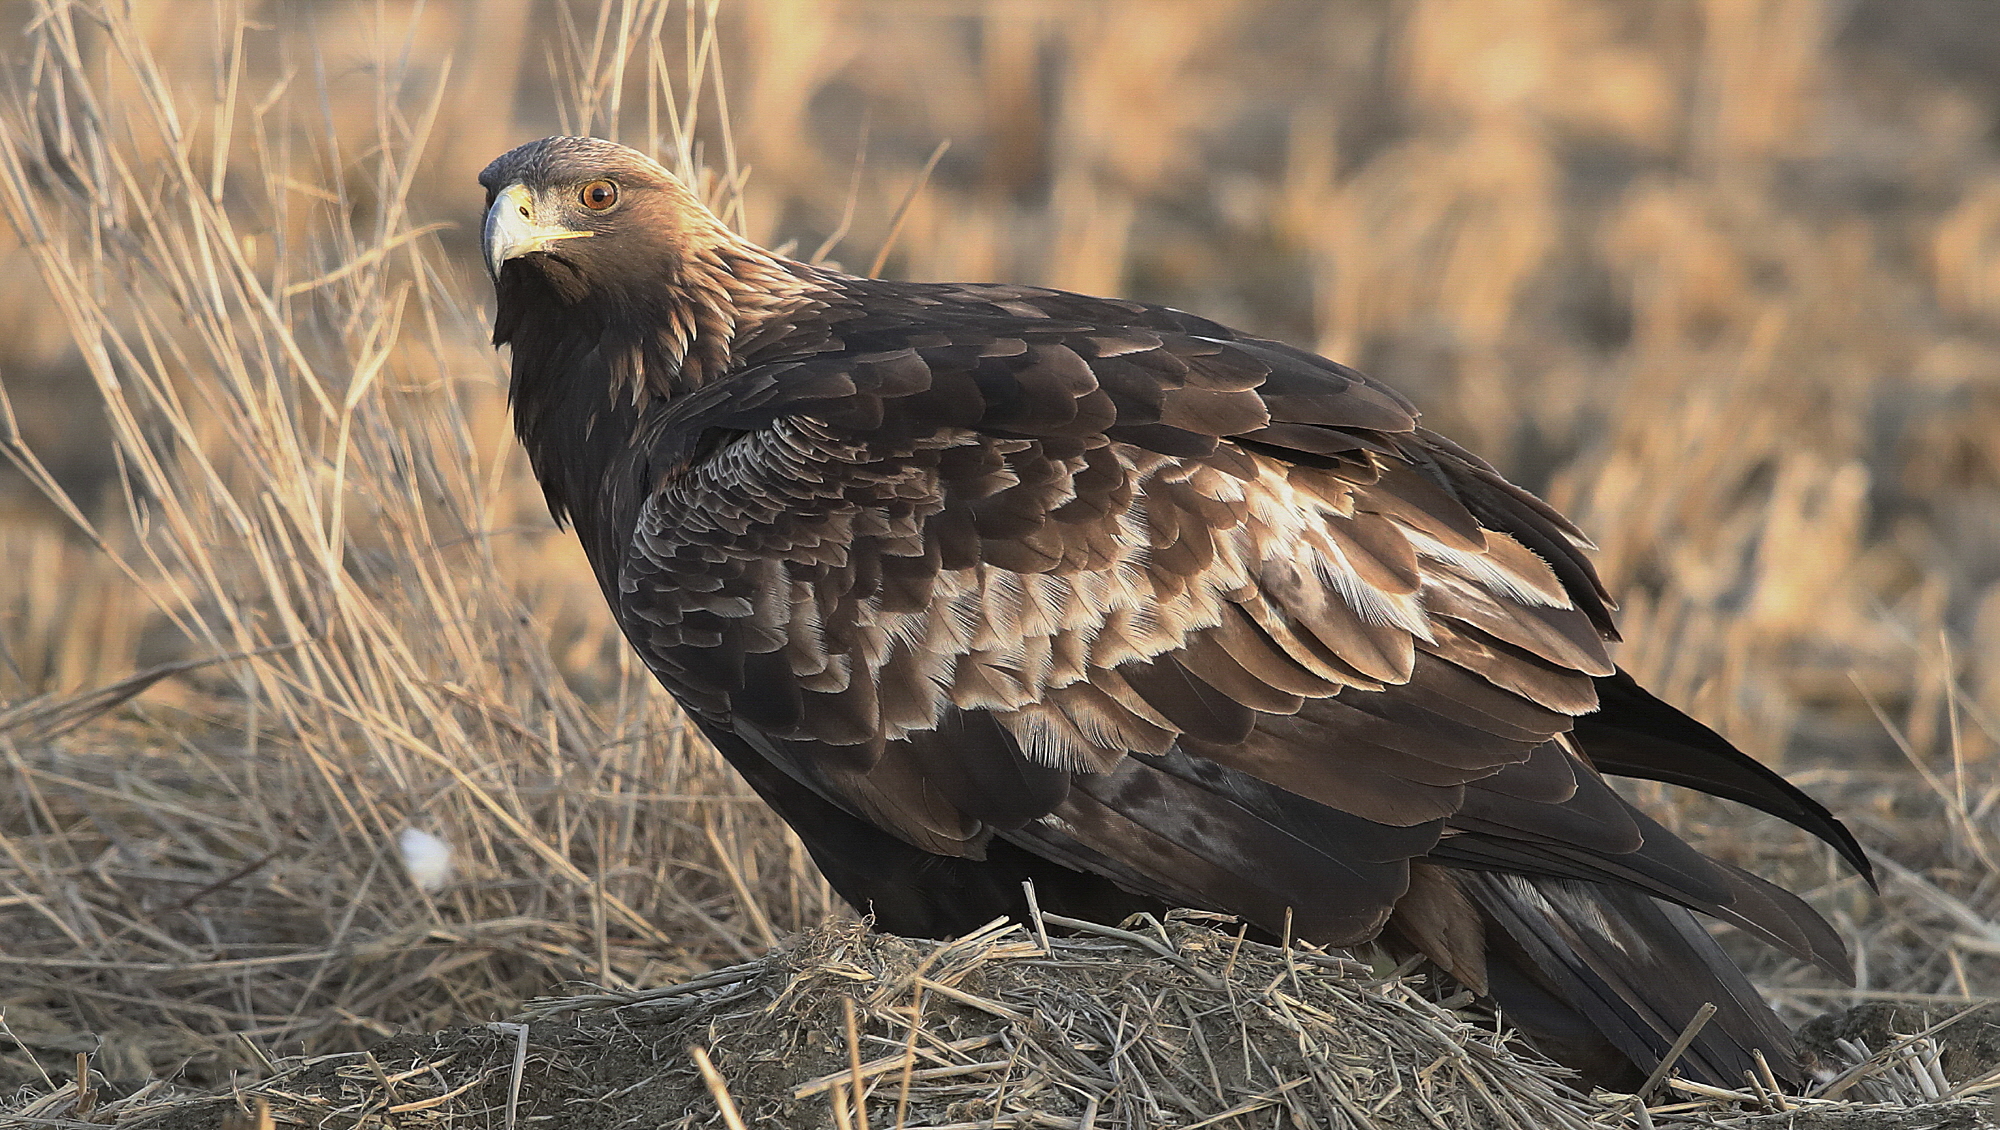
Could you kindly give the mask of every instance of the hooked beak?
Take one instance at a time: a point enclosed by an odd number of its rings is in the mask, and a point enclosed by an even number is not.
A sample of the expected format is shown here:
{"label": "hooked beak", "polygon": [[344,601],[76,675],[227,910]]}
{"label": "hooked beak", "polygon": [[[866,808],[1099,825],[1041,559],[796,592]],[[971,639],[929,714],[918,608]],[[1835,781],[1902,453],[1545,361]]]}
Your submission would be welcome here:
{"label": "hooked beak", "polygon": [[534,197],[524,185],[516,183],[507,186],[497,194],[483,221],[483,241],[487,269],[490,277],[497,279],[502,266],[507,260],[537,251],[545,251],[555,241],[592,236],[592,232],[537,222]]}

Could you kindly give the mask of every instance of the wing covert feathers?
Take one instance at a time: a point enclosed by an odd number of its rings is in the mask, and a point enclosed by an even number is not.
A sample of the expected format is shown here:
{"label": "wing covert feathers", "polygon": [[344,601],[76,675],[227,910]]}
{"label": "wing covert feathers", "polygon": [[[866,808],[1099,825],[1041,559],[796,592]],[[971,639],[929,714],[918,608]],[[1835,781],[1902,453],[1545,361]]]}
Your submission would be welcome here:
{"label": "wing covert feathers", "polygon": [[491,194],[512,183],[551,200],[599,175],[620,179],[622,201],[581,239],[495,262],[496,339],[513,347],[515,423],[557,516],[572,519],[625,635],[704,733],[797,832],[838,891],[891,931],[945,935],[1021,910],[1024,880],[1051,910],[1101,919],[1171,905],[1203,906],[1330,945],[1374,940],[1421,953],[1502,1007],[1546,1048],[1609,1079],[1650,1067],[1704,999],[1723,1007],[1687,1060],[1701,1078],[1731,1084],[1756,1048],[1789,1073],[1789,1037],[1683,907],[1727,920],[1799,956],[1839,970],[1846,958],[1833,931],[1797,897],[1703,856],[1617,797],[1600,770],[1703,788],[1778,815],[1827,840],[1866,873],[1862,851],[1828,811],[1634,684],[1611,663],[1612,603],[1585,556],[1589,542],[1559,513],[1419,422],[1407,400],[1345,366],[1175,310],[1019,286],[877,282],[789,262],[736,238],[646,157],[599,141],[553,138],[506,154],[481,177]]}

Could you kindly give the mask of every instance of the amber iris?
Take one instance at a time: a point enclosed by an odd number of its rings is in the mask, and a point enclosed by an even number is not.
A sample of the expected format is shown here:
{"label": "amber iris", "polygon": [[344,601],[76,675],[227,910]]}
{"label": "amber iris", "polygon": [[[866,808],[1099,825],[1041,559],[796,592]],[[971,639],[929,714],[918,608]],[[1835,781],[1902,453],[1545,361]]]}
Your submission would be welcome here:
{"label": "amber iris", "polygon": [[609,180],[596,180],[584,186],[580,191],[579,198],[584,207],[594,211],[606,211],[617,202],[617,186]]}

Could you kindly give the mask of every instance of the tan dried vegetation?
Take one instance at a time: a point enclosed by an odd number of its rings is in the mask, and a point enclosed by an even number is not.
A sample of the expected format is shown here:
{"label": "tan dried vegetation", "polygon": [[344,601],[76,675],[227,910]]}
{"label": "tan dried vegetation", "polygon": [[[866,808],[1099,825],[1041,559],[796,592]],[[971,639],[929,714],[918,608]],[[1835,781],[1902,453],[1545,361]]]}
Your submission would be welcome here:
{"label": "tan dried vegetation", "polygon": [[[208,5],[18,0],[1,8],[0,205],[10,223],[0,311],[0,739],[0,1081],[37,1097],[0,1126],[110,1118],[98,1084],[264,1076],[272,1056],[345,1054],[380,1037],[505,1016],[573,981],[625,994],[743,961],[838,910],[797,846],[675,718],[619,644],[570,539],[550,526],[509,434],[473,242],[477,169],[510,144],[559,129],[612,135],[663,154],[756,239],[910,277],[1014,279],[1165,301],[1331,352],[1410,391],[1432,420],[1568,510],[1601,541],[1600,565],[1625,604],[1623,662],[1644,680],[1828,799],[1886,863],[1879,901],[1798,835],[1651,787],[1639,792],[1704,848],[1790,882],[1841,923],[1860,959],[1857,993],[1744,950],[1793,1017],[1865,1000],[1954,1008],[2000,992],[2000,736],[2000,93],[1984,60],[2000,33],[1977,6],[1819,0],[1509,0],[897,3],[884,0]],[[1905,1022],[1828,1054],[1872,1060],[1840,1092],[1895,1101],[1984,1093],[1991,1081],[1942,1078],[1939,1042]],[[413,882],[396,845],[408,828],[450,845],[454,874],[434,889]]]}

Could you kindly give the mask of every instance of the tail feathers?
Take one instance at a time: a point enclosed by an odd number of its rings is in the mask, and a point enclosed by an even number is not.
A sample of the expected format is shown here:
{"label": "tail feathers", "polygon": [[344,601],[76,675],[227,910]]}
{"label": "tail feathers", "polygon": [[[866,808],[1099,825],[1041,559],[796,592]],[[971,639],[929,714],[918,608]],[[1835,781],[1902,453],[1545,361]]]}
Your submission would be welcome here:
{"label": "tail feathers", "polygon": [[1595,888],[1604,883],[1633,888],[1718,918],[1797,958],[1814,963],[1833,976],[1852,981],[1852,965],[1842,940],[1829,924],[1801,898],[1739,868],[1703,857],[1635,809],[1630,818],[1644,833],[1641,850],[1610,856],[1579,850],[1570,845],[1473,834],[1447,838],[1430,858],[1470,869],[1537,875],[1539,881],[1573,880]]}
{"label": "tail feathers", "polygon": [[1811,962],[1832,976],[1852,984],[1855,978],[1852,961],[1843,941],[1828,921],[1797,895],[1740,868],[1718,862],[1714,864],[1732,888],[1731,914],[1718,915],[1797,958]]}
{"label": "tail feathers", "polygon": [[1600,709],[1577,720],[1573,737],[1600,771],[1615,775],[1655,780],[1697,790],[1745,804],[1783,819],[1827,842],[1872,885],[1875,881],[1868,857],[1848,829],[1823,806],[1774,771],[1742,753],[1714,731],[1647,692],[1622,670],[1595,680]]}
{"label": "tail feathers", "polygon": [[1463,809],[1450,821],[1456,835],[1447,835],[1430,855],[1434,861],[1471,869],[1508,872],[1634,888],[1731,923],[1781,949],[1818,964],[1836,976],[1849,975],[1848,959],[1840,940],[1828,924],[1799,898],[1733,867],[1708,858],[1622,798],[1603,778],[1574,763],[1558,742],[1535,749],[1526,767],[1545,760],[1573,768],[1574,793],[1555,805],[1525,800],[1506,787],[1513,766],[1490,780],[1467,784]]}
{"label": "tail feathers", "polygon": [[1676,1071],[1687,1078],[1717,1086],[1739,1086],[1759,1049],[1780,1081],[1799,1083],[1796,1049],[1788,1030],[1687,909],[1630,889],[1570,879],[1463,871],[1457,877],[1488,923],[1489,991],[1511,1021],[1549,1055],[1584,1071],[1593,1081],[1609,1086],[1635,1086],[1662,1058],[1705,1003],[1713,1002],[1718,1010],[1678,1061]]}

